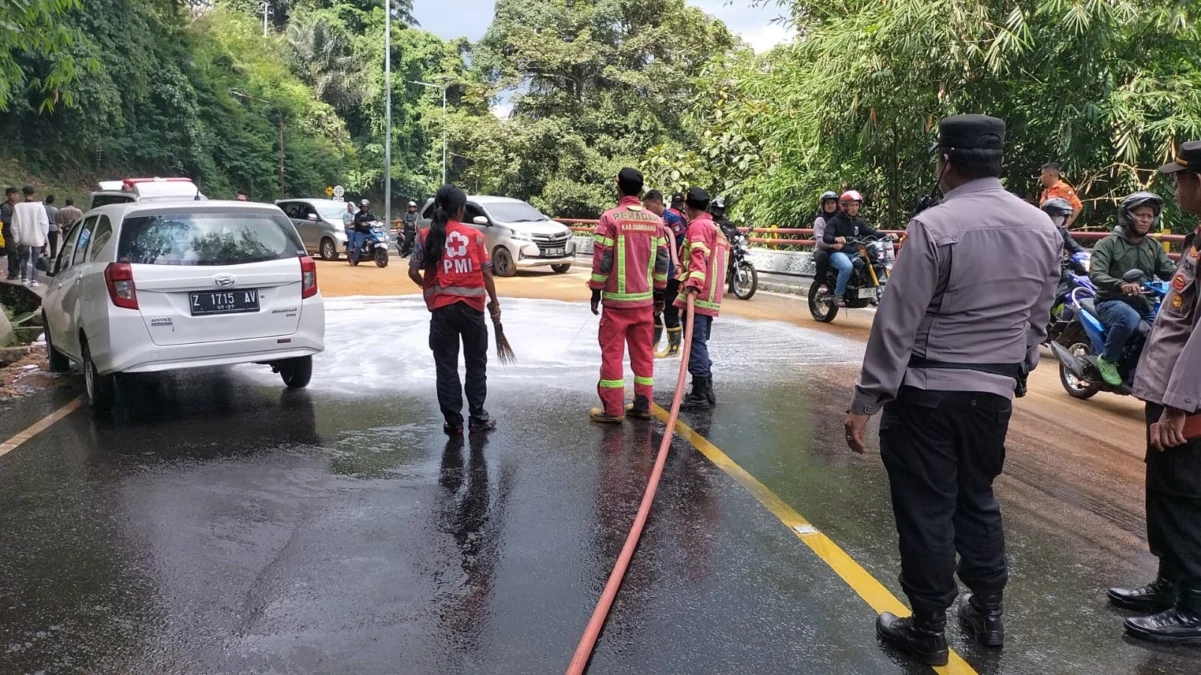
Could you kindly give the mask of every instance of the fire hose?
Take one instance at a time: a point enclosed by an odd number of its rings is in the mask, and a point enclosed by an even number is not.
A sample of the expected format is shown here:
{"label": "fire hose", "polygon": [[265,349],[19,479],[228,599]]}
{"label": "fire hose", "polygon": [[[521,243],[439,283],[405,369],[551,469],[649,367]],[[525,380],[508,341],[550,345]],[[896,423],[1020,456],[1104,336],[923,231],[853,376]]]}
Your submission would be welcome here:
{"label": "fire hose", "polygon": [[679,371],[669,416],[655,463],[638,511],[626,540],[567,670],[567,675],[582,675],[585,671],[600,633],[640,538],[656,493],[674,433],[685,388],[694,322],[694,309],[695,293],[686,293],[687,308]]}

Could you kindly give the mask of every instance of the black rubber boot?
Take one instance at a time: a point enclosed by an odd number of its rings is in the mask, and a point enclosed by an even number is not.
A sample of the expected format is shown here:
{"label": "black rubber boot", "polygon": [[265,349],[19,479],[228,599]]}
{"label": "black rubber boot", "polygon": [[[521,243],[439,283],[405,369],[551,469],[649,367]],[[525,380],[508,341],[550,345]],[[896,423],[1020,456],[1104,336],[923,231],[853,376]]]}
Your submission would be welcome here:
{"label": "black rubber boot", "polygon": [[646,397],[642,396],[636,396],[633,403],[626,406],[626,415],[631,418],[641,420],[648,420],[652,419],[652,415],[650,403]]}
{"label": "black rubber boot", "polygon": [[692,391],[686,395],[681,404],[681,409],[709,409],[710,407],[708,396],[708,392],[710,388],[711,378],[700,376],[693,376]]}
{"label": "black rubber boot", "polygon": [[945,636],[946,612],[928,613],[919,613],[910,617],[900,618],[888,612],[884,612],[878,618],[876,625],[878,636],[889,646],[914,658],[925,665],[942,666],[948,664],[949,652]]}
{"label": "black rubber boot", "polygon": [[1174,608],[1146,617],[1134,617],[1126,619],[1125,626],[1127,633],[1136,638],[1157,642],[1201,645],[1201,580],[1190,584],[1186,584],[1180,588],[1178,601]]}
{"label": "black rubber boot", "polygon": [[652,345],[653,345],[652,351],[658,352],[659,345],[664,331],[664,325],[656,320],[654,326],[653,341]]}
{"label": "black rubber boot", "polygon": [[1002,647],[1004,639],[1004,631],[1002,615],[1002,594],[976,595],[968,593],[962,597],[958,610],[958,616],[963,627],[980,645],[987,647]]}
{"label": "black rubber boot", "polygon": [[716,406],[717,401],[713,387],[713,381],[711,376],[707,380],[706,395],[709,405],[711,408]]}
{"label": "black rubber boot", "polygon": [[1178,596],[1178,589],[1175,583],[1160,577],[1152,583],[1138,589],[1110,588],[1107,593],[1110,604],[1120,608],[1143,613],[1152,614],[1165,611],[1174,607]]}

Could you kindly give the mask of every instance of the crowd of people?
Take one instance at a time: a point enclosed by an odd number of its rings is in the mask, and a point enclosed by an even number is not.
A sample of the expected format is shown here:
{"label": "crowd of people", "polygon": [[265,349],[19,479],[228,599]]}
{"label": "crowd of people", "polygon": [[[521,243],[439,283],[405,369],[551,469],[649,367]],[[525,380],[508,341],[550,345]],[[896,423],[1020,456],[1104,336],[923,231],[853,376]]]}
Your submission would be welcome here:
{"label": "crowd of people", "polygon": [[44,257],[52,258],[56,255],[59,231],[65,232],[83,217],[83,212],[75,206],[73,199],[66,199],[63,209],[55,205],[55,195],[47,195],[44,201],[38,201],[36,188],[26,186],[20,190],[12,186],[5,188],[5,200],[0,205],[0,219],[7,262],[7,281],[19,281],[35,288],[39,283],[37,277],[38,261]]}

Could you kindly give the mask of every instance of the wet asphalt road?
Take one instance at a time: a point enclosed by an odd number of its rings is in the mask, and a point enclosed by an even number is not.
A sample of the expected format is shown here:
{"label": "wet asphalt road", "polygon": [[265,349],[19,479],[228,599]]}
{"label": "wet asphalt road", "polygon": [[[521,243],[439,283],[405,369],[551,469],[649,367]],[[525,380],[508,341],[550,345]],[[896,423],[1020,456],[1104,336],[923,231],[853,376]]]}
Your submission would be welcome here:
{"label": "wet asphalt road", "polygon": [[[99,418],[81,409],[0,459],[0,673],[552,673],[564,670],[633,519],[664,427],[658,422],[603,429],[586,423],[585,410],[595,402],[596,322],[584,305],[531,300],[506,302],[506,330],[520,355],[518,367],[491,370],[489,408],[502,424],[491,437],[448,442],[441,433],[425,336],[428,317],[416,298],[330,301],[327,345],[310,390],[288,393],[265,368],[247,367],[147,378],[125,394],[120,412]],[[677,437],[649,523],[592,661],[591,673],[923,673],[876,645],[872,609],[749,493]],[[842,446],[841,415],[861,344],[788,325],[728,318],[713,328],[719,408],[682,418],[817,526],[898,596],[896,542],[879,455],[853,456]],[[1111,583],[1148,580],[1155,563],[1139,546],[1114,547],[1135,525],[1114,517],[1087,523],[1057,518],[1054,491],[1035,497],[1016,479],[999,487],[1010,544],[1011,584],[1006,600],[1009,639],[1003,653],[974,648],[951,626],[952,645],[981,673],[1198,673],[1201,650],[1148,648],[1122,638],[1119,614],[1105,608],[1101,591]],[[5,439],[79,394],[76,382],[0,409],[0,429]],[[675,362],[660,362],[659,383],[674,379]]]}

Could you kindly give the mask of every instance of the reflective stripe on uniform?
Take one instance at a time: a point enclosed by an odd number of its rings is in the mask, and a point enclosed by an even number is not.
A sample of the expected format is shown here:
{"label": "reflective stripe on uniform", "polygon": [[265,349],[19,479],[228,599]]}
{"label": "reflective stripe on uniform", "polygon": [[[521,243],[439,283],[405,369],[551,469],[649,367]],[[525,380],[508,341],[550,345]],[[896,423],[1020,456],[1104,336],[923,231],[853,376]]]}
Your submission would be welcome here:
{"label": "reflective stripe on uniform", "polygon": [[424,293],[425,297],[431,297],[439,293],[467,297],[480,297],[486,295],[486,289],[482,287],[478,288],[456,287],[447,287],[445,288],[435,285],[424,289]]}
{"label": "reflective stripe on uniform", "polygon": [[609,275],[594,273],[592,273],[592,281],[602,283],[607,282]]}
{"label": "reflective stripe on uniform", "polygon": [[613,239],[604,236],[597,233],[594,237],[594,242],[603,246],[612,247],[614,243]]}
{"label": "reflective stripe on uniform", "polygon": [[[722,248],[718,246],[718,254],[713,261],[714,265],[714,275],[712,279],[711,289],[708,297],[712,300],[716,299],[717,282],[720,275],[720,270],[726,269],[724,265],[729,262],[723,258],[728,257],[728,253],[725,253]],[[723,265],[721,268],[716,265]],[[725,256],[722,255],[724,252]]]}
{"label": "reflective stripe on uniform", "polygon": [[711,250],[707,246],[700,242],[696,242],[689,245],[692,247],[698,248],[704,251],[706,255],[711,255]]}
{"label": "reflective stripe on uniform", "polygon": [[667,281],[668,277],[669,276],[665,273],[661,274],[658,274],[654,275],[654,280],[657,281]]}
{"label": "reflective stripe on uniform", "polygon": [[701,280],[702,282],[706,279],[706,275],[705,271],[699,270],[688,273],[685,278],[685,280],[695,278]]}
{"label": "reflective stripe on uniform", "polygon": [[625,238],[623,234],[618,234],[616,242],[617,254],[617,272],[619,276],[617,289],[619,294],[624,294],[626,290]]}
{"label": "reflective stripe on uniform", "polygon": [[618,301],[638,301],[652,299],[653,297],[653,292],[630,294],[620,293],[604,292],[603,295],[604,299]]}
{"label": "reflective stripe on uniform", "polygon": [[607,388],[611,389],[624,388],[624,380],[609,380],[601,379],[599,382],[599,388]]}
{"label": "reflective stripe on uniform", "polygon": [[698,307],[715,310],[720,310],[720,304],[716,303],[698,300],[694,300],[694,304]]}
{"label": "reflective stripe on uniform", "polygon": [[652,386],[654,383],[654,377],[643,377],[635,376],[634,381],[636,385],[641,385]]}
{"label": "reflective stripe on uniform", "polygon": [[[653,289],[654,285],[654,281],[656,277],[655,272],[655,267],[657,259],[657,247],[652,247],[649,257],[649,261],[647,273],[647,287]],[[653,238],[656,242],[659,240]]]}

